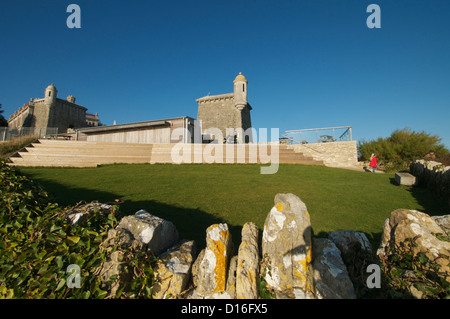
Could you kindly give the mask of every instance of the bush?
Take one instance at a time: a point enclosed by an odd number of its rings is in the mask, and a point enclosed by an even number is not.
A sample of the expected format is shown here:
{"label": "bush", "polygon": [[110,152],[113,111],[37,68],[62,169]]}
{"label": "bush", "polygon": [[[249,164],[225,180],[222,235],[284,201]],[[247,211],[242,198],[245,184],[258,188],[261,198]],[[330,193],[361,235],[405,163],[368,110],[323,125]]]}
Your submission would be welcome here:
{"label": "bush", "polygon": [[[0,160],[0,298],[106,298],[109,293],[96,271],[108,259],[111,252],[101,245],[107,237],[108,231],[118,224],[116,217],[119,207],[112,205],[108,211],[94,211],[89,213],[81,225],[73,226],[68,220],[67,211],[56,204],[50,202],[48,194],[31,180],[19,174]],[[116,297],[146,297],[150,293],[153,280],[153,273],[147,261],[143,267],[143,262],[148,260],[149,256],[128,254],[125,258],[132,274],[131,290],[121,295],[122,289]],[[68,269],[79,270],[79,279],[73,281],[75,274]],[[70,285],[75,282],[77,286]]]}
{"label": "bush", "polygon": [[446,154],[448,155],[441,156],[437,158],[436,157],[436,161],[441,163],[445,166],[450,166],[450,154]]}
{"label": "bush", "polygon": [[425,132],[417,132],[407,128],[394,131],[389,138],[379,138],[376,140],[358,142],[359,160],[364,161],[369,160],[372,153],[376,154],[379,160],[380,165],[384,167],[386,171],[391,171],[408,170],[410,164],[417,159],[422,159],[430,150],[434,150],[436,157],[444,157],[449,155],[449,150],[444,147],[444,145],[440,144],[441,138],[436,135],[431,135]]}
{"label": "bush", "polygon": [[[409,238],[397,245],[388,247],[385,258],[382,261],[382,270],[389,284],[389,295],[393,298],[411,298],[436,299],[450,299],[450,283],[445,279],[447,274],[439,272],[441,267],[435,260],[429,259],[425,253],[413,253],[412,247],[417,247],[416,238]],[[443,236],[439,234],[441,240],[449,241],[449,236]]]}

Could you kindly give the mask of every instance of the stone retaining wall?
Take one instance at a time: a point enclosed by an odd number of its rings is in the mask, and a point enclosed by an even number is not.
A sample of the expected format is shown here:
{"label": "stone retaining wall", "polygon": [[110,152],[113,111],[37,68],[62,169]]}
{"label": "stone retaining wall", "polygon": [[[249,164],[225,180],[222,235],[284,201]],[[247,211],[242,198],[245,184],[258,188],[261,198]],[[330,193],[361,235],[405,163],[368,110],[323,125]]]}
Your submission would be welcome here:
{"label": "stone retaining wall", "polygon": [[419,186],[425,187],[436,193],[439,197],[448,202],[449,207],[450,205],[450,166],[445,166],[438,162],[432,161],[418,160],[410,165],[410,173],[416,177],[416,184]]}
{"label": "stone retaining wall", "polygon": [[313,157],[314,160],[323,161],[326,166],[335,167],[346,167],[358,165],[357,146],[356,141],[343,141],[341,142],[313,143],[306,144],[302,144],[288,145],[288,148],[290,148],[297,152],[300,152],[309,157]]}

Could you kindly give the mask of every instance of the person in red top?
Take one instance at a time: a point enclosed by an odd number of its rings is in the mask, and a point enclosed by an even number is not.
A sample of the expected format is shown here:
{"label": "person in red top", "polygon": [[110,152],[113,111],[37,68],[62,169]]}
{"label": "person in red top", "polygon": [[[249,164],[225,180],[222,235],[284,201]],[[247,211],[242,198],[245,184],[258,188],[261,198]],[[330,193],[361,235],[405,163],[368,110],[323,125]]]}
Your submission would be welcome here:
{"label": "person in red top", "polygon": [[378,159],[375,154],[372,154],[371,157],[370,161],[369,166],[372,167],[373,171],[374,174],[378,165]]}

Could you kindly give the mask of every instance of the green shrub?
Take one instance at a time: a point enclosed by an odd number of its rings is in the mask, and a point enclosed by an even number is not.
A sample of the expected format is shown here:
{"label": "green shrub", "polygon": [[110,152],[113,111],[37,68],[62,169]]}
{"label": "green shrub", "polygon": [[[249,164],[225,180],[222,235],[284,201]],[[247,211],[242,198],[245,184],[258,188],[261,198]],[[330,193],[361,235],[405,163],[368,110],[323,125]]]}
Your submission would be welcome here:
{"label": "green shrub", "polygon": [[[101,245],[107,237],[108,230],[114,228],[117,224],[116,214],[119,207],[113,206],[107,213],[99,212],[89,213],[81,225],[72,226],[69,222],[65,211],[56,204],[50,202],[47,193],[31,180],[21,175],[1,161],[0,168],[0,298],[104,298],[109,295],[96,272],[111,252]],[[121,289],[115,297],[145,297],[149,295],[153,281],[153,274],[149,260],[151,256],[143,254],[131,254],[125,250],[125,259],[127,263],[127,269],[131,274],[131,289],[122,295]],[[68,283],[75,274],[69,271],[68,265],[76,265],[80,271],[79,284],[74,287]]]}
{"label": "green shrub", "polygon": [[[390,288],[389,293],[391,298],[413,298],[411,297],[426,299],[446,299],[450,298],[450,284],[445,278],[449,275],[440,271],[441,266],[436,261],[428,258],[424,252],[414,253],[412,247],[417,247],[416,238],[409,238],[397,245],[389,246],[386,251],[386,256],[382,261],[382,269]],[[443,236],[439,234],[442,240],[449,241],[448,236]]]}
{"label": "green shrub", "polygon": [[380,165],[384,167],[386,171],[391,171],[408,170],[410,163],[418,159],[422,159],[430,150],[434,150],[437,157],[443,157],[448,156],[449,150],[444,147],[444,145],[440,144],[441,138],[436,135],[431,135],[425,132],[419,132],[413,131],[407,128],[400,130],[396,130],[387,138],[379,138],[376,140],[358,142],[359,160],[364,161],[369,160],[372,153],[376,154],[379,160]]}

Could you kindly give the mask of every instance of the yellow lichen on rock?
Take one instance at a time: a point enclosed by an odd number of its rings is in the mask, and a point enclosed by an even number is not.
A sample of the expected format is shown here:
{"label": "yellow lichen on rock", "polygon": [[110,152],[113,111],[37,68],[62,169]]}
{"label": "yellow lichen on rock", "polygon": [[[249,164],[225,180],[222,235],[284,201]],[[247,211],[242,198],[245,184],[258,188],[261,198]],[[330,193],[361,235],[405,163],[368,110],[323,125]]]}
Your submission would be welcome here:
{"label": "yellow lichen on rock", "polygon": [[281,212],[282,210],[283,212],[283,204],[281,203],[277,203],[275,206],[277,210]]}
{"label": "yellow lichen on rock", "polygon": [[214,277],[216,284],[214,292],[221,292],[225,290],[226,284],[227,260],[228,262],[227,249],[227,245],[230,239],[230,234],[228,229],[221,229],[218,224],[211,227],[211,231],[215,233],[208,247],[213,253],[215,257],[216,263],[214,269]]}
{"label": "yellow lichen on rock", "polygon": [[215,276],[216,284],[215,292],[224,291],[225,289],[226,268],[226,256],[224,256],[225,246],[222,242],[218,241],[220,242],[216,242],[215,250],[214,248],[213,251],[216,257],[216,263],[214,271]]}

